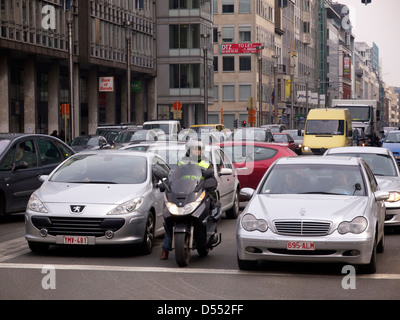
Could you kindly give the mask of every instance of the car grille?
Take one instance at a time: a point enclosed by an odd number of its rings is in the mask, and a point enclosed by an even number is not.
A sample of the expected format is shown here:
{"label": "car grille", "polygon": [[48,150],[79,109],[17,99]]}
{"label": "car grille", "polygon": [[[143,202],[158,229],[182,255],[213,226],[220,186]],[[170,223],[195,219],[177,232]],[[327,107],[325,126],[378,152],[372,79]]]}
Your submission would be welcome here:
{"label": "car grille", "polygon": [[303,220],[297,220],[293,221],[275,221],[274,223],[278,234],[285,235],[291,235],[312,236],[324,236],[328,234],[330,229],[331,223],[329,222],[305,221]]}
{"label": "car grille", "polygon": [[53,217],[32,217],[32,223],[36,228],[40,229],[44,228],[48,230],[48,234],[53,236],[62,235],[76,235],[89,236],[102,237],[107,230],[117,231],[125,224],[125,220],[121,218],[87,218]]}

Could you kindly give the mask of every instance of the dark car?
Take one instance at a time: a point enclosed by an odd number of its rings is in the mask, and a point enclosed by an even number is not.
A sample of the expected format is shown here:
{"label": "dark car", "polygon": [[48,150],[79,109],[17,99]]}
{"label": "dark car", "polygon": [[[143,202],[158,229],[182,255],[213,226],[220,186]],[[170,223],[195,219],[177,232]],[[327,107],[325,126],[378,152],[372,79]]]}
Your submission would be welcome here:
{"label": "dark car", "polygon": [[70,147],[59,139],[50,135],[34,134],[10,133],[0,133],[0,216],[12,213],[25,211],[29,198],[33,191],[40,187],[42,183],[39,179],[39,175],[48,175],[54,168],[71,155],[75,153]]}
{"label": "dark car", "polygon": [[81,136],[75,137],[72,141],[70,146],[75,152],[79,152],[81,151],[90,149],[91,150],[106,149],[111,147],[106,138],[100,135],[83,135]]}

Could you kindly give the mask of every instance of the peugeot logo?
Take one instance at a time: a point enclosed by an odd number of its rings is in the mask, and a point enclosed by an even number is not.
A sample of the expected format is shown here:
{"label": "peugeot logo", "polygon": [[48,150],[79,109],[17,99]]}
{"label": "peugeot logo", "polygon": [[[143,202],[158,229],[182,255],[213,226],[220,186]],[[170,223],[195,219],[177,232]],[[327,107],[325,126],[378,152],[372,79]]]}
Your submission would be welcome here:
{"label": "peugeot logo", "polygon": [[84,205],[70,205],[70,209],[71,213],[82,213],[85,207]]}

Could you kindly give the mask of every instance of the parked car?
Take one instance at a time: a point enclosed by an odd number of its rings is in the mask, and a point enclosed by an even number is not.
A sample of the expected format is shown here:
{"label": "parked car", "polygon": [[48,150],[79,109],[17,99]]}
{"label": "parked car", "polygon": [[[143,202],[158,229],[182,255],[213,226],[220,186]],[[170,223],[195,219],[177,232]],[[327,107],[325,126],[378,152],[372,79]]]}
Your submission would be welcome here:
{"label": "parked car", "polygon": [[217,144],[231,160],[236,169],[241,188],[249,187],[255,189],[256,189],[260,181],[264,174],[274,161],[281,157],[298,156],[293,151],[283,146],[273,143],[245,141],[236,141],[232,141]]}
{"label": "parked car", "polygon": [[296,149],[295,152],[299,155],[303,154],[302,153],[302,150],[301,152],[303,142],[304,130],[298,129],[292,129],[290,130],[284,130],[281,132],[290,134],[290,135],[293,139],[296,145]]}
{"label": "parked car", "polygon": [[384,251],[384,225],[385,211],[384,200],[389,199],[389,193],[380,189],[376,180],[368,165],[361,158],[327,157],[309,156],[311,157],[294,157],[278,159],[265,174],[257,189],[243,188],[241,194],[250,200],[237,221],[237,255],[239,269],[255,269],[259,260],[299,262],[321,262],[342,263],[359,265],[359,272],[376,273],[376,253]]}
{"label": "parked car", "polygon": [[50,135],[34,134],[10,133],[2,133],[0,136],[0,216],[12,213],[25,211],[29,198],[33,191],[40,187],[42,183],[38,178],[40,174],[48,174],[63,161],[75,153],[69,146],[59,139]]}
{"label": "parked car", "polygon": [[277,143],[284,146],[289,149],[290,149],[294,152],[296,152],[296,145],[293,138],[287,133],[279,132],[275,133],[273,133],[275,143]]}
{"label": "parked car", "polygon": [[392,130],[394,131],[389,131],[383,141],[382,147],[390,149],[393,153],[396,160],[399,165],[400,163],[400,130]]}
{"label": "parked car", "polygon": [[240,128],[235,131],[234,132],[230,137],[229,140],[236,141],[248,140],[251,141],[272,142],[274,142],[274,138],[272,134],[270,129],[266,128],[253,127],[250,127],[246,128]]}
{"label": "parked car", "polygon": [[83,135],[81,136],[75,137],[72,141],[70,145],[72,149],[76,152],[81,152],[81,151],[90,149],[93,150],[110,148],[111,146],[106,139],[106,138],[100,135]]}
{"label": "parked car", "polygon": [[[236,170],[228,156],[227,157],[221,148],[215,145],[206,145],[205,156],[213,165],[215,173],[215,177],[218,183],[217,193],[221,202],[222,209],[225,213],[227,218],[236,218],[239,213],[239,196],[240,184]],[[161,156],[168,164],[172,170],[184,156],[186,152],[186,143],[182,142],[160,141],[149,145],[146,152],[154,152]],[[135,148],[134,144],[124,148],[132,149]],[[139,144],[138,148],[144,148],[143,144]]]}
{"label": "parked car", "polygon": [[152,250],[155,236],[163,234],[164,230],[163,225],[164,193],[159,190],[156,182],[168,176],[169,167],[162,158],[153,153],[114,150],[80,152],[68,159],[48,176],[40,176],[43,181],[42,186],[31,195],[26,210],[26,239],[32,251],[42,251],[53,245],[138,245],[141,252],[148,255]]}
{"label": "parked car", "polygon": [[376,147],[342,147],[338,148],[328,149],[323,156],[343,156],[360,157],[364,159],[371,169],[381,189],[389,192],[390,196],[385,202],[386,209],[385,226],[393,226],[400,227],[400,172],[392,151],[386,148]]}

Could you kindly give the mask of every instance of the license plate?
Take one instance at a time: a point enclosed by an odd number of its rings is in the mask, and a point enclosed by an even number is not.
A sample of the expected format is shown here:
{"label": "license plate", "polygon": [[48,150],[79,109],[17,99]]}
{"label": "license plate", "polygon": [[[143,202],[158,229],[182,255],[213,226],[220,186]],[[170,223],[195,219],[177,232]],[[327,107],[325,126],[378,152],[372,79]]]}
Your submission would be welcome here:
{"label": "license plate", "polygon": [[63,243],[66,244],[83,245],[88,245],[89,243],[88,237],[84,236],[64,236],[63,239]]}
{"label": "license plate", "polygon": [[287,244],[287,250],[303,250],[314,251],[315,249],[315,242],[305,241],[288,241]]}

